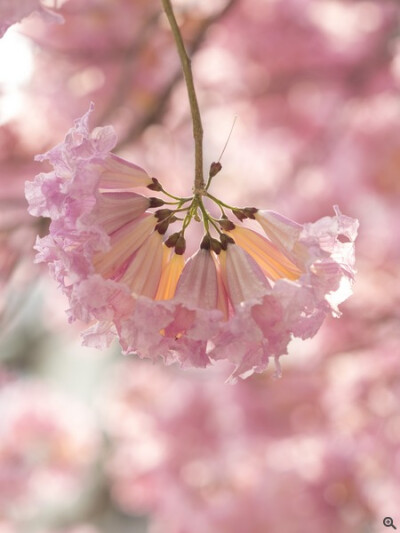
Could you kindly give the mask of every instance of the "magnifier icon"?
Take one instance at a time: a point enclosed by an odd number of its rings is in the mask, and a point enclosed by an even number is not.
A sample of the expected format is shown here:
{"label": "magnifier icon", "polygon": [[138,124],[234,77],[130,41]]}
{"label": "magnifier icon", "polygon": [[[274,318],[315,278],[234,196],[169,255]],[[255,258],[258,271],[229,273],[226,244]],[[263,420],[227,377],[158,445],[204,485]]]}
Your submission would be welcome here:
{"label": "magnifier icon", "polygon": [[385,517],[383,520],[383,525],[386,527],[392,527],[393,529],[397,529],[395,525],[394,527],[393,519],[390,517]]}

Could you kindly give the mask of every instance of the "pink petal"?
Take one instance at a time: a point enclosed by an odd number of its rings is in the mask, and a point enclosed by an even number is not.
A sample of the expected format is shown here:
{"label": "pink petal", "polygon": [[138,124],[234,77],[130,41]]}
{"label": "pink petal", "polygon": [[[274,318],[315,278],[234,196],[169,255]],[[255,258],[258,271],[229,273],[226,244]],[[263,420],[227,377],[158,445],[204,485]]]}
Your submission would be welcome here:
{"label": "pink petal", "polygon": [[229,297],[233,305],[237,305],[248,300],[261,297],[270,287],[270,286],[262,271],[255,261],[243,250],[238,246],[234,244],[228,244],[227,250],[221,252],[220,257],[223,279],[228,292]]}
{"label": "pink petal", "polygon": [[74,285],[70,297],[70,303],[71,307],[69,313],[71,320],[79,319],[85,322],[95,319],[108,322],[121,320],[122,318],[130,315],[133,309],[134,301],[127,288],[120,284],[111,280],[107,280],[96,274]]}
{"label": "pink petal", "polygon": [[184,256],[179,254],[173,253],[171,257],[163,268],[156,296],[155,297],[156,300],[168,300],[172,298],[175,294],[177,284],[183,270],[185,264],[185,260]]}
{"label": "pink petal", "polygon": [[153,232],[139,249],[130,263],[123,275],[119,280],[122,283],[126,284],[134,295],[143,295],[153,299],[156,294],[161,275],[163,255],[162,236],[156,231]]}
{"label": "pink petal", "polygon": [[288,218],[276,212],[267,210],[260,210],[255,215],[256,220],[260,224],[271,241],[277,245],[291,251],[299,236],[302,229],[301,225]]}
{"label": "pink petal", "polygon": [[96,206],[91,214],[91,220],[102,226],[107,234],[110,234],[119,228],[143,215],[150,204],[149,198],[132,192],[108,192],[99,194]]}
{"label": "pink petal", "polygon": [[296,279],[301,275],[301,270],[291,261],[272,243],[257,233],[249,229],[236,226],[235,229],[229,232],[237,244],[247,252],[257,263],[261,268],[267,277],[273,280],[281,278]]}
{"label": "pink petal", "polygon": [[210,251],[203,249],[199,249],[187,262],[180,277],[176,290],[175,296],[175,300],[193,308],[215,309],[217,305],[218,292],[217,275],[215,264],[211,256]]}
{"label": "pink petal", "polygon": [[146,186],[153,182],[151,178],[144,169],[113,154],[108,154],[108,156],[101,165],[101,177],[99,187],[105,189],[121,189],[132,188],[140,186]]}
{"label": "pink petal", "polygon": [[146,214],[138,219],[128,223],[111,235],[110,242],[110,246],[109,250],[99,253],[93,259],[94,268],[105,277],[117,276],[126,265],[126,261],[139,249],[149,236],[154,229],[157,220],[151,215]]}

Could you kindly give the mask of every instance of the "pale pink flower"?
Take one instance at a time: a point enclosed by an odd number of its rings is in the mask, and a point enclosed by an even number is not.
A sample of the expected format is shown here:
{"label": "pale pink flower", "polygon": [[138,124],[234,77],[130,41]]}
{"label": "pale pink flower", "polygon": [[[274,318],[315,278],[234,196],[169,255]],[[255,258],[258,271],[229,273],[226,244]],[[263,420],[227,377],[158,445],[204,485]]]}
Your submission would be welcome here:
{"label": "pale pink flower", "polygon": [[34,12],[36,12],[42,16],[45,20],[52,22],[62,23],[64,20],[62,16],[44,7],[43,6],[40,0],[0,0],[0,37],[2,37],[7,29],[12,25],[20,21]]}
{"label": "pale pink flower", "polygon": [[[300,225],[278,214],[253,208],[229,208],[240,222],[246,219],[257,221],[265,231],[266,237],[232,222],[225,215],[217,221],[203,209],[200,213],[197,198],[176,198],[175,208],[161,208],[167,200],[141,195],[131,189],[142,187],[167,194],[157,179],[151,177],[142,169],[110,153],[116,142],[116,134],[111,126],[90,130],[87,124],[93,105],[67,134],[65,141],[37,159],[50,161],[55,170],[39,176],[25,187],[31,215],[51,217],[50,234],[37,241],[37,261],[47,262],[70,302],[69,320],[79,319],[93,324],[84,335],[86,344],[104,347],[117,335],[125,353],[133,353],[153,359],[161,357],[168,363],[177,361],[186,366],[206,366],[214,360],[226,359],[235,365],[234,377],[264,371],[271,357],[276,360],[285,353],[292,336],[307,338],[315,335],[327,313],[340,314],[336,306],[349,295],[353,278],[354,246],[358,223],[336,210],[334,218],[326,217],[313,224]],[[185,260],[185,230],[193,218],[204,220],[205,234],[197,253]],[[181,231],[169,234],[169,225],[181,220],[181,212],[186,213]],[[208,228],[211,224],[217,229],[215,238]]]}

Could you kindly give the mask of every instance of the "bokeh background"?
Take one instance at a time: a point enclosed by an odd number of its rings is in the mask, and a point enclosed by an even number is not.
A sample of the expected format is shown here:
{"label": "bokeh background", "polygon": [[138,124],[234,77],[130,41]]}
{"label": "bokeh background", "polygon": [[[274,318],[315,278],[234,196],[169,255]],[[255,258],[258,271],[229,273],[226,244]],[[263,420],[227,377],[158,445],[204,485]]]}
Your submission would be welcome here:
{"label": "bokeh background", "polygon": [[[80,324],[68,325],[65,311],[67,303],[42,265],[33,264],[35,236],[46,234],[48,222],[28,216],[23,193],[24,182],[45,169],[32,158],[61,141],[74,120],[95,103],[93,126],[112,123],[120,136],[116,152],[143,167],[175,193],[189,194],[193,179],[193,149],[189,108],[171,35],[158,0],[71,0],[42,3],[62,13],[64,25],[33,14],[5,32],[0,45],[0,533],[378,533],[386,530],[381,520],[390,515],[400,529],[400,6],[398,0],[173,0],[191,56],[204,123],[206,165],[217,160],[236,115],[236,125],[222,161],[223,171],[214,179],[213,192],[228,203],[272,209],[304,223],[332,213],[336,203],[343,213],[361,220],[356,250],[358,272],[353,296],[343,306],[341,319],[328,319],[312,341],[291,342],[289,355],[282,358],[283,378],[274,380],[273,370],[229,386],[222,368],[194,371],[163,367],[121,355],[118,345],[104,353],[80,346]],[[0,17],[7,2],[0,2]]]}

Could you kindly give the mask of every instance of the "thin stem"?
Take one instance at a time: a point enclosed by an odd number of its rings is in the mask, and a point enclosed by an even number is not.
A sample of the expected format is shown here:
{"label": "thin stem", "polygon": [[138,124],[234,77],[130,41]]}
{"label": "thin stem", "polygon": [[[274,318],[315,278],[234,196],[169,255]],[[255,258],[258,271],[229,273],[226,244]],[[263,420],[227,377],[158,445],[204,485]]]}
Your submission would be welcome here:
{"label": "thin stem", "polygon": [[222,235],[222,232],[216,223],[214,218],[213,217],[209,217],[209,220],[214,227],[218,234],[221,235]]}
{"label": "thin stem", "polygon": [[178,207],[182,207],[180,206],[183,205],[183,202],[179,201],[174,201],[168,202],[170,201],[164,201],[164,204],[162,205],[178,205]]}
{"label": "thin stem", "polygon": [[205,187],[205,189],[207,192],[210,185],[212,180],[212,176],[210,174],[207,182],[207,183]]}
{"label": "thin stem", "polygon": [[183,197],[178,197],[170,193],[169,193],[161,186],[160,192],[161,190],[161,192],[169,197],[179,201],[183,203],[185,203],[192,200],[192,197],[182,198]]}
{"label": "thin stem", "polygon": [[199,206],[201,211],[203,215],[203,223],[207,234],[209,234],[209,217],[207,212],[200,198],[199,202]]}
{"label": "thin stem", "polygon": [[191,61],[187,54],[180,30],[177,23],[170,0],[161,0],[172,31],[180,58],[188,94],[191,112],[193,127],[193,134],[195,146],[195,171],[194,194],[200,196],[204,188],[203,165],[203,130],[200,112],[195,89],[191,67]]}
{"label": "thin stem", "polygon": [[217,204],[221,212],[221,216],[227,218],[225,211],[221,204]]}
{"label": "thin stem", "polygon": [[206,195],[209,198],[216,203],[221,207],[222,206],[226,207],[226,208],[231,210],[236,208],[225,203],[214,196],[207,192]]}

